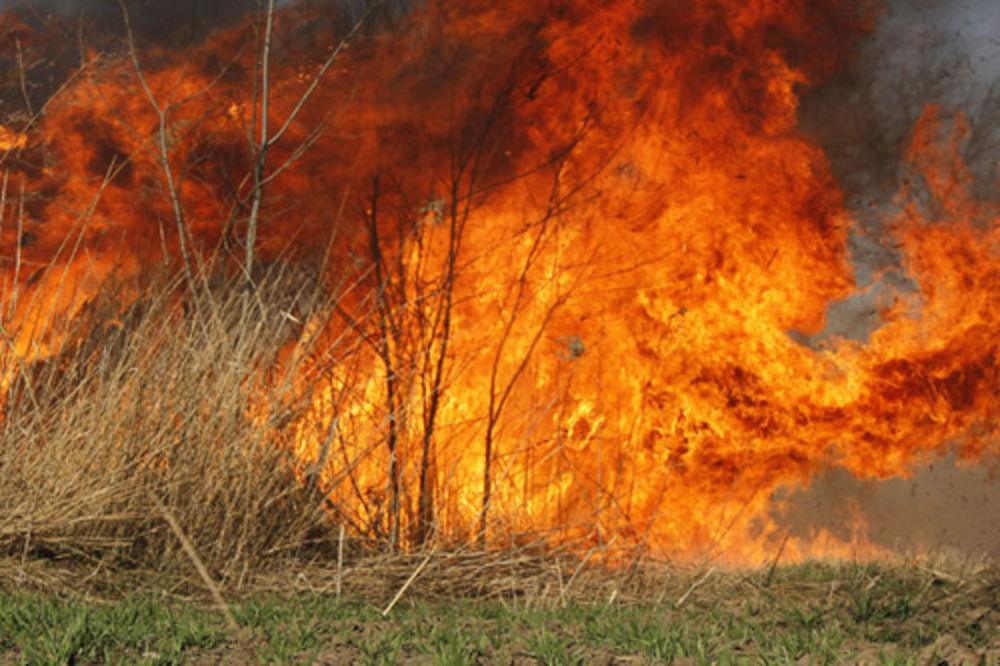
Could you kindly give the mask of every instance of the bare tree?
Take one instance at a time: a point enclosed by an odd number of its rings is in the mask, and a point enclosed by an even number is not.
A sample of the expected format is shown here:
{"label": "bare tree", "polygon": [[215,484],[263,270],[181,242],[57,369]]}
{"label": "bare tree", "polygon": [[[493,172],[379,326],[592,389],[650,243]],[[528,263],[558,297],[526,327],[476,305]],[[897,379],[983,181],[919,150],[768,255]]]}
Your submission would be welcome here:
{"label": "bare tree", "polygon": [[290,128],[294,125],[333,65],[347,46],[358,34],[382,4],[382,0],[371,0],[349,30],[340,40],[314,74],[309,83],[286,117],[276,122],[276,127],[272,133],[270,115],[272,42],[276,5],[275,0],[267,0],[266,6],[262,7],[264,27],[256,61],[258,73],[255,83],[251,140],[252,168],[252,182],[245,240],[245,254],[244,269],[248,283],[252,285],[252,272],[256,258],[256,246],[261,216],[261,208],[267,186],[298,160],[319,137],[326,128],[322,126],[313,128],[302,143],[291,150],[290,155],[284,162],[272,166],[268,164],[269,150],[283,138]]}
{"label": "bare tree", "polygon": [[[493,485],[493,459],[498,428],[506,408],[545,335],[552,318],[570,296],[568,291],[552,299],[540,320],[527,321],[528,309],[535,311],[537,273],[542,270],[541,259],[549,255],[559,220],[579,198],[596,173],[572,182],[563,182],[564,168],[587,133],[587,123],[555,154],[523,171],[497,178],[492,171],[509,135],[508,121],[519,98],[517,60],[509,77],[494,89],[491,102],[477,122],[461,128],[453,127],[447,139],[448,172],[430,180],[429,195],[415,196],[387,168],[373,177],[364,212],[372,295],[362,311],[341,313],[373,351],[381,366],[386,434],[388,512],[386,516],[389,541],[396,548],[403,537],[403,522],[410,498],[415,499],[415,511],[409,516],[407,534],[411,543],[424,544],[433,537],[437,525],[438,433],[442,402],[462,368],[453,348],[455,311],[463,298],[474,298],[463,281],[466,272],[489,248],[466,249],[470,225],[477,222],[476,215],[490,198],[529,178],[550,177],[549,190],[534,220],[527,221],[521,234],[530,234],[531,241],[502,298],[506,313],[499,339],[486,343],[491,360],[484,418],[482,494],[478,533],[484,542]],[[514,337],[528,337],[527,347],[511,368],[508,345]],[[415,484],[415,497],[405,489]]]}

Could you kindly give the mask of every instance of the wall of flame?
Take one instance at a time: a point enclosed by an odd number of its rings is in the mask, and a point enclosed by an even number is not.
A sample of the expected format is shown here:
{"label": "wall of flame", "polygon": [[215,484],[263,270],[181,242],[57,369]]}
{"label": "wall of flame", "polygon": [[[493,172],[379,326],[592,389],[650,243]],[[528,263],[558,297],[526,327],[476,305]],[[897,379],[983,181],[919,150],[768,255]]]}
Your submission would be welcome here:
{"label": "wall of flame", "polygon": [[[906,134],[909,183],[893,191],[892,213],[878,212],[877,245],[892,248],[894,279],[871,291],[865,335],[840,335],[828,315],[859,292],[851,248],[862,226],[847,205],[819,133],[802,131],[801,99],[857,66],[855,46],[878,23],[878,9],[850,1],[522,1],[433,0],[368,31],[348,48],[270,153],[271,165],[289,164],[268,187],[259,247],[266,263],[285,258],[324,269],[330,284],[352,284],[339,316],[311,325],[310,334],[329,341],[324,372],[307,373],[316,394],[309,416],[294,426],[292,440],[307,465],[321,458],[341,520],[386,526],[389,422],[396,428],[405,529],[420,521],[419,490],[425,450],[436,534],[472,539],[480,528],[485,468],[491,469],[485,538],[500,543],[527,535],[639,547],[669,557],[720,556],[743,563],[769,557],[785,536],[770,512],[775,489],[801,486],[832,466],[864,479],[907,476],[915,465],[948,451],[976,464],[996,453],[999,230],[994,204],[981,196],[963,158],[971,131],[963,118],[928,104]],[[164,166],[177,178],[185,231],[199,252],[239,246],[247,218],[248,129],[260,104],[252,98],[256,32],[240,22],[182,49],[152,43],[140,55],[142,76],[163,113],[157,115],[129,58],[92,54],[26,133],[5,130],[12,181],[27,192],[25,226],[0,228],[0,244],[8,289],[52,290],[55,310],[71,317],[108,279],[180,252],[177,219],[164,185]],[[343,26],[303,5],[284,7],[277,19],[269,118],[277,128],[294,110]],[[848,537],[797,532],[786,557],[879,551],[866,541],[863,523]],[[387,311],[402,332],[392,345],[401,397],[387,399],[387,367],[375,346],[363,344]],[[74,289],[61,291],[29,267],[67,263]],[[19,354],[44,359],[47,345],[24,326]],[[373,278],[372,232],[394,276]],[[443,353],[439,383],[428,381],[433,353]],[[381,316],[377,294],[392,292]],[[865,266],[877,278],[891,267]],[[447,303],[448,324],[435,323]]]}

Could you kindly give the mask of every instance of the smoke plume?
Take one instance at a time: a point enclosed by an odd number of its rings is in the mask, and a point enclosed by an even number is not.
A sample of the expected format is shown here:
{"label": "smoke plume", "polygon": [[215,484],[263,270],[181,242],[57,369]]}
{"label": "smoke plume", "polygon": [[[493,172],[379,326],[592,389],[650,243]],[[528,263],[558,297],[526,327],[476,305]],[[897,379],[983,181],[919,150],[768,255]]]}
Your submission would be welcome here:
{"label": "smoke plume", "polygon": [[[830,305],[826,329],[817,336],[800,336],[804,343],[819,345],[837,335],[864,341],[881,325],[881,309],[900,294],[913,294],[920,286],[909,273],[885,223],[899,210],[900,187],[912,187],[921,197],[922,214],[934,220],[936,201],[905,155],[917,122],[928,105],[938,105],[946,135],[957,122],[968,122],[968,135],[959,145],[960,155],[972,175],[972,195],[982,201],[996,201],[1000,142],[1000,42],[995,37],[1000,24],[1000,5],[990,0],[970,0],[966,2],[891,0],[885,7],[874,33],[860,44],[854,64],[831,81],[806,93],[800,112],[801,127],[822,145],[855,219],[849,243],[858,289],[854,295]],[[779,494],[789,532],[801,538],[824,529],[846,539],[851,514],[865,518],[869,539],[888,548],[913,552],[945,549],[966,554],[1000,554],[1000,537],[991,508],[1000,502],[1000,486],[995,475],[986,469],[960,465],[952,455],[919,465],[911,478],[880,481],[856,478],[835,466],[826,471],[806,490]]]}

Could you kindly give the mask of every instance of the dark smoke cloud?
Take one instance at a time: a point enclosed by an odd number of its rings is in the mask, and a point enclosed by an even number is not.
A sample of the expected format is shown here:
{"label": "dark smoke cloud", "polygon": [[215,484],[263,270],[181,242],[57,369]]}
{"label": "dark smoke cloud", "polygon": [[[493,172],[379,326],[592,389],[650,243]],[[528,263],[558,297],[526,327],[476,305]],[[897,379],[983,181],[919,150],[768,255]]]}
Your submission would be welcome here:
{"label": "dark smoke cloud", "polygon": [[[125,32],[122,10],[117,0],[0,0],[0,13],[4,14],[3,30],[0,39],[9,44],[14,42],[12,35],[20,39],[21,60],[14,58],[14,49],[9,47],[0,54],[0,74],[8,85],[0,86],[0,123],[21,124],[46,102],[80,63],[84,48],[112,51],[121,49]],[[254,0],[129,0],[127,4],[137,40],[141,47],[152,45],[181,48],[201,39],[211,31],[237,19],[253,6]],[[24,72],[20,71],[19,61],[26,63]],[[23,80],[23,85],[10,85]]]}
{"label": "dark smoke cloud", "polygon": [[[8,84],[0,86],[0,124],[22,125],[59,88],[81,61],[81,47],[112,52],[124,48],[125,25],[119,0],[0,0],[0,15],[11,12],[0,26],[0,79]],[[170,49],[181,49],[205,39],[211,32],[243,20],[251,12],[260,12],[267,0],[127,0],[126,4],[140,50],[152,46]],[[368,25],[368,31],[375,31],[406,14],[423,0],[278,0],[278,6],[304,5],[317,20],[341,27],[352,25],[377,1],[379,9]],[[22,60],[29,64],[23,73],[24,85],[17,85],[23,76],[15,56],[12,25],[21,38]],[[287,44],[299,38],[295,34],[277,36]]]}
{"label": "dark smoke cloud", "polygon": [[[232,21],[244,14],[255,6],[255,0],[213,0],[209,2],[196,0],[130,0],[127,5],[137,32],[146,40],[152,40],[163,43],[176,42],[180,45],[203,36],[206,32]],[[0,7],[7,9],[17,9],[35,16],[54,14],[69,20],[83,19],[93,26],[112,32],[119,32],[123,26],[121,9],[117,0],[0,0]]]}
{"label": "dark smoke cloud", "polygon": [[901,158],[914,124],[927,103],[941,105],[946,112],[963,111],[971,123],[975,134],[967,155],[981,181],[996,177],[996,159],[984,159],[984,153],[997,147],[1000,92],[1000,4],[992,0],[889,0],[873,36],[862,44],[854,66],[833,82],[805,95],[801,114],[802,126],[825,146],[835,172],[848,195],[848,204],[859,208],[883,202],[894,193],[902,168]]}
{"label": "dark smoke cloud", "polygon": [[[266,5],[266,0],[128,0],[127,5],[135,29],[144,40],[166,45],[181,46],[193,40],[201,39],[209,32],[224,26]],[[11,9],[29,10],[39,14],[54,14],[71,19],[85,19],[92,24],[113,32],[120,32],[122,25],[122,13],[118,0],[0,0],[0,11]],[[330,14],[343,21],[358,20],[374,0],[279,0],[278,6],[297,4],[309,5],[321,13]],[[391,15],[398,15],[408,11],[417,0],[382,0],[381,12]]]}

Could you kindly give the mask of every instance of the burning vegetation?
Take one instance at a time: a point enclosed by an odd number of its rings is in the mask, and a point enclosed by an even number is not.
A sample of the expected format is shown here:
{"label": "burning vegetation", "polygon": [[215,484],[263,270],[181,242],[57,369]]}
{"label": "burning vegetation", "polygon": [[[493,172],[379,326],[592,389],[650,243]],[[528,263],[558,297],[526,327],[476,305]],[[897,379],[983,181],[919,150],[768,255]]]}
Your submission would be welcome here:
{"label": "burning vegetation", "polygon": [[855,43],[875,27],[879,9],[853,0],[783,2],[430,0],[410,7],[306,2],[261,8],[175,43],[149,39],[129,9],[117,14],[119,35],[80,36],[76,63],[50,89],[32,85],[33,57],[65,48],[64,18],[47,25],[27,10],[9,12],[1,24],[16,46],[4,52],[4,165],[0,249],[3,331],[3,494],[22,499],[0,532],[8,542],[58,545],[68,532],[84,534],[97,546],[144,550],[136,526],[174,514],[201,516],[181,529],[201,549],[230,534],[211,560],[233,578],[248,543],[272,552],[324,538],[342,524],[351,538],[396,549],[423,545],[569,543],[621,556],[716,557],[738,565],[768,558],[881,554],[859,523],[850,541],[822,532],[792,539],[775,521],[772,494],[837,466],[860,478],[904,477],[919,463],[950,451],[977,465],[997,452],[1000,226],[994,204],[978,197],[961,155],[968,131],[961,119],[930,105],[910,132],[909,178],[877,238],[905,279],[877,296],[871,330],[858,337],[830,334],[829,311],[859,290],[849,240],[859,230],[822,148],[799,128],[801,95],[851,67]]}

